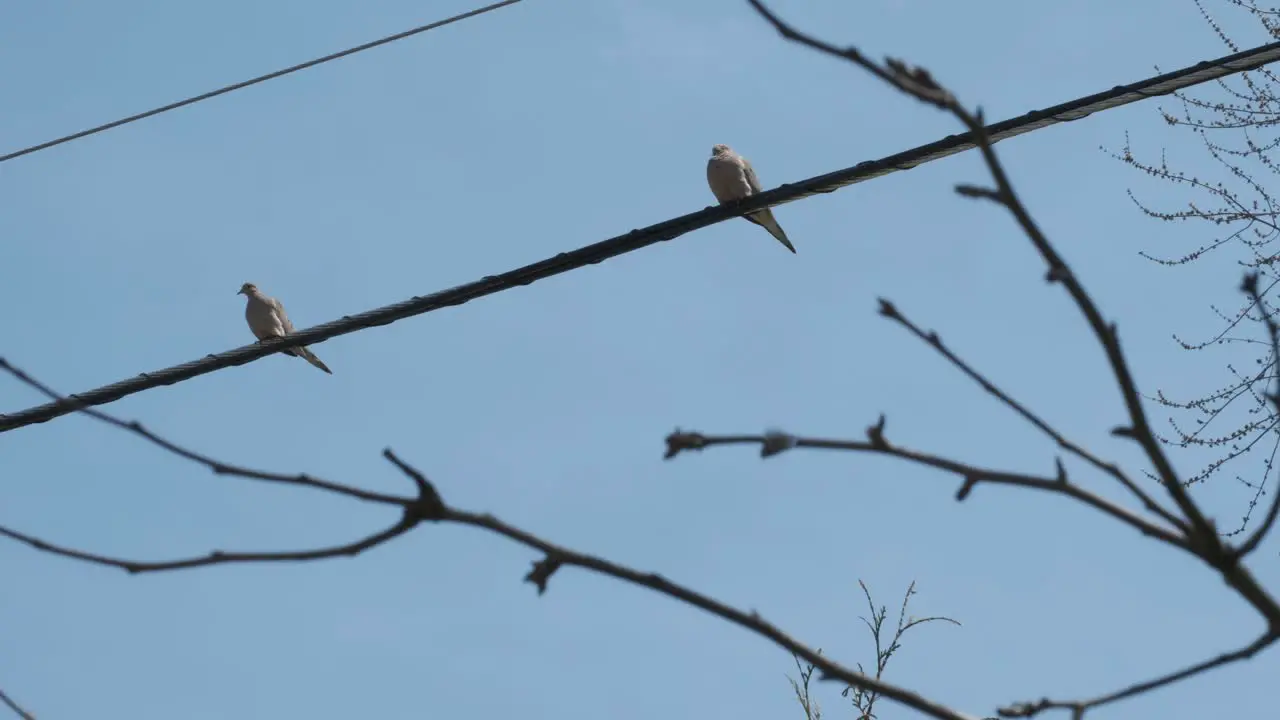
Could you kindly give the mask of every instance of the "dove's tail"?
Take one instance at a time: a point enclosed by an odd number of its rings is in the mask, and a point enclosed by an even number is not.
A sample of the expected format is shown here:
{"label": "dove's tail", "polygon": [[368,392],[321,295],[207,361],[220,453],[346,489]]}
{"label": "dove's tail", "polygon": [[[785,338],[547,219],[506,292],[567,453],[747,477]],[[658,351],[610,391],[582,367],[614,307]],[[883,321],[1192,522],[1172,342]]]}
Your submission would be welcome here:
{"label": "dove's tail", "polygon": [[770,209],[766,208],[758,212],[745,216],[746,219],[765,228],[768,232],[794,254],[796,250],[774,217]]}
{"label": "dove's tail", "polygon": [[295,348],[297,355],[305,360],[312,365],[329,374],[333,373],[319,358],[306,347]]}

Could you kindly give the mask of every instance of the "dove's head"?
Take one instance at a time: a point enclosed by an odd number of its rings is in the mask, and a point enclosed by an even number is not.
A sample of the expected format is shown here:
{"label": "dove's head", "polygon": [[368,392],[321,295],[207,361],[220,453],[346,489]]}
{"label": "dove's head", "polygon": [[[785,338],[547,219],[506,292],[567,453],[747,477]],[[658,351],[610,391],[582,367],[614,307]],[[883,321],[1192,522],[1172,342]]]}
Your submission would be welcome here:
{"label": "dove's head", "polygon": [[257,293],[258,289],[256,285],[252,283],[244,283],[239,290],[237,294],[252,295]]}
{"label": "dove's head", "polygon": [[712,156],[717,156],[732,153],[732,149],[728,146],[724,144],[715,144],[712,148]]}

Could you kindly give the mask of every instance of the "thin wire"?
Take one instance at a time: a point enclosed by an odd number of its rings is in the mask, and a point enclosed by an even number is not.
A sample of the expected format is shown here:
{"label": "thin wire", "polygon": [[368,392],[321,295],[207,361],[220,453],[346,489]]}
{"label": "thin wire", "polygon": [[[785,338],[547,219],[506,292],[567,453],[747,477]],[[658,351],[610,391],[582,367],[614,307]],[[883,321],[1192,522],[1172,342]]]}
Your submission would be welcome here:
{"label": "thin wire", "polygon": [[157,108],[0,156],[0,163],[131,123],[267,81],[406,38],[517,3],[523,0],[504,0],[496,3],[354,47],[208,92]]}
{"label": "thin wire", "polygon": [[35,717],[29,714],[2,690],[0,690],[0,703],[12,710],[22,720],[35,720]]}
{"label": "thin wire", "polygon": [[[0,433],[68,414],[80,408],[105,404],[154,387],[170,385],[229,367],[242,365],[291,347],[314,344],[336,337],[474,300],[622,255],[756,210],[826,193],[975,148],[972,133],[951,136],[896,154],[775,188],[732,204],[714,206],[636,230],[497,275],[491,275],[469,283],[325,323],[282,338],[246,346],[110,384],[56,401],[0,417]],[[1156,96],[1167,94],[1244,71],[1252,70],[1280,60],[1280,41],[1101,92],[986,126],[985,130],[992,143]]]}

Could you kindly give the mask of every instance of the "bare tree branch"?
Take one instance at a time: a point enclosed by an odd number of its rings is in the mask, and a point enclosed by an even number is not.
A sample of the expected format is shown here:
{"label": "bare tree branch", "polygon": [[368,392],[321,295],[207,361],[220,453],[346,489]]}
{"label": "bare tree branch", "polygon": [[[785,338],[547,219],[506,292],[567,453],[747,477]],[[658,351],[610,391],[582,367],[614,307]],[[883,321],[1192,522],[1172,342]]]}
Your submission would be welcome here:
{"label": "bare tree branch", "polygon": [[733,435],[715,436],[677,430],[666,437],[667,449],[665,457],[669,459],[686,450],[701,450],[713,446],[747,444],[761,446],[762,457],[768,457],[791,447],[874,453],[898,458],[912,463],[945,471],[959,476],[964,482],[957,493],[957,500],[964,500],[977,484],[984,483],[1021,487],[1063,494],[1098,510],[1134,528],[1143,534],[1175,547],[1187,549],[1187,542],[1183,537],[1147,521],[1127,510],[1069,481],[1064,468],[1059,461],[1055,477],[1035,476],[1021,473],[992,470],[888,443],[884,436],[885,420],[883,414],[876,424],[868,427],[868,441],[842,440],[794,436],[775,432],[758,435]]}
{"label": "bare tree branch", "polygon": [[[1221,329],[1196,342],[1175,334],[1173,339],[1184,351],[1203,352],[1219,346],[1257,349],[1250,368],[1241,368],[1230,357],[1225,365],[1228,378],[1223,385],[1185,400],[1160,390],[1148,397],[1166,408],[1171,435],[1157,435],[1162,444],[1209,451],[1211,459],[1182,483],[1188,486],[1230,473],[1237,482],[1252,491],[1237,528],[1221,533],[1228,538],[1247,532],[1275,476],[1280,455],[1280,417],[1267,389],[1276,379],[1276,357],[1271,344],[1239,331],[1252,325],[1265,325],[1266,315],[1276,313],[1275,307],[1263,310],[1257,301],[1280,288],[1275,272],[1280,238],[1280,200],[1268,186],[1280,172],[1277,154],[1280,146],[1280,76],[1263,66],[1233,77],[1217,79],[1215,95],[1192,96],[1184,90],[1174,92],[1177,108],[1158,107],[1165,124],[1189,131],[1212,162],[1194,172],[1172,166],[1163,149],[1157,159],[1143,159],[1126,132],[1123,149],[1110,156],[1164,184],[1188,190],[1193,197],[1183,205],[1160,209],[1139,198],[1137,191],[1128,189],[1129,198],[1147,217],[1164,222],[1201,221],[1211,235],[1188,251],[1174,252],[1145,248],[1139,255],[1166,267],[1191,265],[1215,253],[1239,251],[1237,263],[1268,278],[1257,297],[1228,310],[1208,306],[1221,322]],[[1280,26],[1274,9],[1260,7],[1256,0],[1226,0],[1227,9],[1241,11],[1255,21],[1261,38],[1280,39]],[[1241,47],[1201,0],[1193,0],[1202,18],[1220,42],[1233,51]]]}
{"label": "bare tree branch", "polygon": [[[1120,347],[1116,325],[1107,323],[1091,297],[1034,221],[1014,190],[990,143],[985,139],[981,111],[972,115],[925,70],[892,58],[887,59],[883,67],[867,59],[855,48],[841,49],[798,32],[784,23],[758,0],[747,0],[784,37],[824,53],[853,62],[900,90],[922,101],[949,112],[964,124],[978,139],[978,147],[996,185],[994,190],[964,186],[957,189],[964,195],[989,199],[1006,207],[1048,266],[1047,282],[1063,284],[1090,326],[1108,358],[1128,410],[1132,427],[1124,428],[1120,434],[1131,438],[1140,444],[1175,502],[1192,527],[1201,532],[1210,529],[1209,523],[1181,485],[1160,444],[1151,431],[1127,362]],[[1219,552],[1226,555],[1225,548],[1215,548]]]}
{"label": "bare tree branch", "polygon": [[[63,547],[2,526],[0,535],[47,553],[92,564],[119,568],[131,573],[167,571],[230,563],[308,561],[344,556],[353,556],[404,534],[422,522],[447,522],[485,529],[545,554],[525,577],[543,594],[553,573],[563,566],[576,566],[656,591],[704,610],[765,637],[820,669],[825,677],[872,690],[940,720],[967,720],[967,716],[935,703],[915,693],[863,675],[822,657],[752,612],[745,613],[652,573],[643,573],[609,561],[563,548],[504,522],[487,513],[475,513],[448,507],[424,474],[398,458],[389,448],[383,456],[413,481],[418,497],[408,498],[370,494],[353,487],[302,476],[289,476],[253,471],[241,472],[234,466],[181,447],[143,429],[139,423],[124,421],[88,407],[78,410],[111,425],[137,434],[168,452],[210,468],[223,468],[226,473],[272,482],[284,482],[331,491],[353,498],[402,507],[402,517],[389,528],[345,545],[308,550],[284,552],[233,552],[215,551],[200,557],[154,562],[127,560]],[[0,359],[0,368],[27,384],[57,399],[57,393],[9,363]]]}
{"label": "bare tree branch", "polygon": [[[1215,571],[1268,622],[1268,630],[1244,649],[1094,700],[1053,704],[1054,708],[1071,709],[1077,719],[1090,707],[1151,690],[1254,655],[1280,638],[1280,606],[1261,586],[1242,562],[1243,552],[1231,548],[1191,498],[1147,420],[1138,389],[1119,342],[1115,324],[1106,322],[1091,296],[1034,221],[1013,188],[990,143],[984,137],[980,110],[972,115],[925,70],[889,57],[882,65],[869,60],[855,48],[841,49],[793,29],[757,0],[747,0],[784,38],[855,64],[903,92],[954,115],[974,136],[996,187],[959,186],[956,191],[965,196],[993,201],[1007,209],[1048,266],[1046,282],[1063,284],[1106,355],[1127,410],[1129,424],[1115,428],[1111,434],[1137,441],[1181,516],[1174,522],[1176,533],[1154,525],[1099,497],[1074,491],[1059,460],[1056,479],[988,470],[937,456],[892,446],[884,438],[884,416],[868,430],[868,442],[807,439],[776,432],[759,435],[711,436],[678,430],[667,437],[667,459],[684,450],[743,443],[759,444],[764,458],[798,446],[885,454],[959,475],[965,480],[956,498],[961,500],[981,481],[1055,491],[1082,501],[1164,543],[1194,555]],[[997,389],[942,346],[935,335],[922,333],[916,325],[898,322],[929,343],[1025,419],[1053,436],[1047,425]],[[1140,499],[1151,513],[1165,514],[1125,476],[1109,473]],[[882,299],[882,314],[895,319],[900,317],[893,306]],[[1260,540],[1260,536],[1245,545],[1250,551]],[[1280,348],[1275,333],[1271,334],[1273,347]],[[1025,709],[1035,704],[1023,703],[1011,707]]]}
{"label": "bare tree branch", "polygon": [[[528,532],[505,523],[491,514],[474,513],[445,507],[437,520],[472,526],[487,530],[542,553],[544,557],[535,563],[524,579],[536,586],[540,595],[546,590],[551,577],[561,566],[577,567],[654,591],[683,602],[768,639],[821,671],[823,680],[833,680],[870,690],[939,720],[959,720],[969,716],[932,701],[916,693],[877,679],[835,663],[791,637],[753,611],[744,612],[686,587],[672,582],[655,573],[644,573],[598,557],[576,552],[553,544]],[[383,455],[410,474],[416,472],[387,449]]]}
{"label": "bare tree branch", "polygon": [[[396,522],[383,530],[341,545],[306,550],[275,552],[232,552],[216,550],[202,556],[164,561],[143,561],[118,558],[61,546],[0,524],[0,535],[25,544],[37,550],[62,557],[125,570],[130,573],[158,572],[231,563],[284,562],[311,561],[345,556],[350,557],[395,538],[411,529],[418,521],[405,512]],[[78,411],[97,420],[140,437],[169,453],[208,468],[218,475],[231,475],[264,482],[283,484],[320,490],[353,499],[398,507],[406,511],[421,501],[422,485],[418,483],[419,499],[377,493],[301,474],[292,475],[262,471],[225,463],[176,444],[152,432],[136,421],[125,421],[99,410],[82,407]],[[7,372],[20,381],[56,401],[62,399],[56,392],[21,369],[0,357],[0,371]]]}
{"label": "bare tree branch", "polygon": [[[1280,363],[1280,328],[1271,313],[1266,311],[1265,302],[1259,291],[1258,274],[1256,272],[1248,274],[1242,284],[1242,290],[1264,311],[1262,315],[1272,348],[1272,357]],[[1271,530],[1280,514],[1280,492],[1274,492],[1269,509],[1260,525],[1237,550],[1237,556],[1242,558],[1254,551]],[[1268,394],[1268,399],[1276,409],[1280,411],[1280,380],[1277,380],[1277,391]]]}
{"label": "bare tree branch", "polygon": [[1083,447],[1069,440],[1046,422],[999,388],[946,347],[936,332],[925,332],[887,301],[881,300],[880,313],[903,326],[919,338],[927,343],[983,388],[1057,443],[1062,448],[1116,479],[1138,499],[1146,509],[1172,525],[1181,532],[1186,532],[1187,526],[1182,520],[1166,510],[1131,480],[1116,464],[1103,461]]}
{"label": "bare tree branch", "polygon": [[[917,626],[936,621],[950,622],[958,626],[959,622],[951,618],[940,616],[917,618],[907,616],[907,609],[911,597],[916,593],[914,580],[904,595],[893,637],[886,642],[883,625],[889,613],[884,605],[877,609],[865,582],[858,580],[871,613],[871,619],[860,617],[872,636],[876,655],[875,679],[882,679],[890,658],[900,649],[901,642],[907,631]],[[806,720],[821,720],[822,711],[811,690],[811,680],[816,667],[811,664],[806,665],[799,657],[793,657],[800,679],[788,678],[794,694],[805,713]],[[858,720],[875,720],[874,706],[880,696],[876,692],[848,684],[841,692],[842,697],[849,698],[858,713]],[[857,664],[858,673],[868,674],[861,662]],[[821,647],[817,652],[821,655]]]}
{"label": "bare tree branch", "polygon": [[[80,407],[77,411],[99,421],[142,437],[149,442],[174,455],[203,465],[217,475],[226,475],[268,482],[311,488],[370,502],[400,506],[407,502],[405,498],[368,491],[327,481],[304,474],[291,475],[246,468],[225,463],[178,445],[155,434],[136,421],[126,421],[92,408]],[[0,356],[0,371],[7,372],[20,381],[57,402],[66,398]]]}
{"label": "bare tree branch", "polygon": [[[820,679],[836,680],[865,693],[867,716],[877,698],[884,697],[940,720],[965,720],[970,717],[879,677],[903,633],[920,623],[943,618],[905,619],[905,598],[894,640],[886,649],[877,641],[878,671],[875,676],[837,664],[782,631],[753,612],[743,611],[660,576],[562,547],[490,515],[449,507],[425,475],[387,449],[382,455],[416,485],[416,497],[386,495],[308,476],[267,473],[229,465],[171,443],[134,422],[123,421],[89,408],[125,395],[249,361],[277,351],[462,302],[594,262],[754,210],[854,182],[847,177],[872,178],[874,170],[860,166],[842,180],[828,175],[760,194],[747,201],[678,218],[499,276],[307,330],[285,339],[246,348],[94,391],[87,397],[62,398],[1,359],[0,368],[45,393],[53,403],[10,416],[0,416],[0,431],[78,411],[140,436],[160,448],[218,473],[321,490],[353,499],[398,507],[402,515],[387,529],[345,545],[303,551],[264,553],[211,553],[202,557],[160,562],[134,562],[66,548],[2,527],[0,535],[62,557],[139,573],[233,562],[298,561],[356,554],[406,533],[422,523],[454,523],[484,530],[536,551],[540,555],[524,578],[544,594],[553,575],[562,567],[577,567],[678,600],[767,639],[821,672]],[[1119,343],[1115,324],[1106,322],[1095,302],[1025,209],[991,147],[995,139],[983,123],[981,112],[970,113],[925,70],[891,58],[876,64],[854,48],[840,49],[790,28],[757,0],[747,0],[784,38],[858,65],[895,88],[955,116],[968,130],[967,136],[980,151],[996,187],[959,186],[961,195],[993,201],[1009,211],[1048,267],[1046,281],[1064,286],[1104,351],[1126,407],[1127,423],[1112,433],[1138,442],[1178,513],[1163,508],[1122,471],[1070,441],[945,348],[934,333],[925,333],[882,300],[881,312],[926,341],[980,385],[1070,453],[1115,479],[1167,528],[1071,483],[1060,459],[1052,477],[993,470],[891,444],[884,438],[885,416],[867,430],[867,442],[809,439],[782,434],[715,436],[676,431],[667,438],[667,458],[681,451],[731,444],[759,444],[763,458],[800,447],[878,453],[954,474],[964,480],[956,498],[962,501],[979,482],[1031,488],[1068,496],[1157,540],[1195,556],[1216,573],[1268,622],[1267,632],[1241,649],[1091,700],[1018,703],[1001,712],[1007,716],[1030,716],[1047,709],[1069,710],[1078,719],[1089,709],[1130,697],[1254,656],[1280,639],[1280,607],[1242,563],[1274,523],[1277,509],[1273,506],[1259,531],[1237,550],[1224,541],[1194,501],[1172,467],[1147,420],[1137,387]],[[1272,350],[1280,348],[1274,323],[1270,324]],[[1257,295],[1256,275],[1251,289],[1246,279],[1246,291]],[[968,140],[953,141],[949,154]]]}
{"label": "bare tree branch", "polygon": [[[793,656],[800,679],[799,681],[788,676],[792,689],[805,714],[805,720],[821,720],[822,716],[821,708],[817,700],[812,696],[811,687],[811,680],[816,667],[812,665],[805,665],[798,656]],[[822,649],[818,648],[816,652],[821,655]]]}
{"label": "bare tree branch", "polygon": [[1178,682],[1216,668],[1250,658],[1280,639],[1280,633],[1267,632],[1247,646],[1157,678],[1135,684],[1115,692],[1088,700],[1076,701],[1056,701],[1045,699],[1032,703],[1018,703],[998,710],[1000,716],[1010,718],[1025,718],[1032,717],[1045,710],[1056,709],[1070,710],[1076,718],[1082,717],[1086,711]]}
{"label": "bare tree branch", "polygon": [[[863,581],[859,579],[859,584],[864,594],[871,615],[871,619],[861,618],[872,636],[876,653],[876,663],[875,678],[881,679],[891,658],[900,648],[902,639],[908,631],[915,627],[931,622],[945,621],[960,626],[959,622],[951,618],[943,616],[934,616],[919,618],[909,618],[906,614],[910,599],[916,592],[913,580],[904,595],[893,637],[885,644],[883,637],[883,626],[887,616],[887,608],[883,605],[877,608],[868,589]],[[859,720],[875,720],[874,706],[880,695],[874,692],[853,686],[848,686],[841,692],[843,696],[850,697],[854,705],[861,713]],[[865,673],[860,663],[858,670]]]}
{"label": "bare tree branch", "polygon": [[1249,571],[1238,563],[1236,555],[1218,535],[1216,529],[1190,497],[1150,427],[1128,364],[1120,347],[1116,325],[1105,321],[1092,298],[1035,222],[1013,188],[991,145],[984,137],[981,113],[971,114],[924,69],[910,66],[900,60],[888,58],[882,67],[870,61],[854,48],[843,50],[798,32],[781,21],[758,0],[747,1],[786,38],[833,56],[849,60],[917,99],[949,112],[977,136],[979,150],[996,186],[995,190],[962,186],[957,189],[961,194],[991,199],[1007,209],[1048,266],[1046,281],[1063,285],[1087,321],[1108,359],[1129,415],[1129,426],[1116,427],[1112,435],[1131,438],[1141,446],[1167,491],[1191,528],[1186,538],[1199,556],[1224,573],[1228,583],[1262,614],[1272,626],[1280,626],[1280,607],[1260,586]]}
{"label": "bare tree branch", "polygon": [[0,525],[0,535],[23,543],[37,550],[62,557],[124,570],[132,574],[176,570],[232,563],[289,562],[313,561],[338,557],[352,557],[403,534],[412,528],[415,523],[402,520],[386,529],[347,544],[310,550],[275,552],[232,552],[217,550],[203,556],[165,561],[137,561],[111,557],[56,545]]}
{"label": "bare tree branch", "polygon": [[972,720],[969,716],[931,701],[916,693],[862,674],[825,658],[765,620],[756,612],[744,612],[654,573],[643,573],[623,565],[556,545],[529,532],[504,522],[491,514],[466,511],[446,506],[426,476],[387,449],[382,454],[420,488],[419,498],[405,503],[403,519],[393,527],[350,546],[294,553],[267,553],[213,554],[201,558],[161,563],[137,563],[59,547],[1,528],[0,535],[23,542],[39,550],[88,563],[122,568],[130,572],[160,571],[230,562],[311,560],[358,552],[403,534],[422,522],[452,523],[483,529],[537,551],[543,555],[523,578],[537,587],[539,595],[544,593],[553,574],[562,567],[577,567],[656,592],[698,608],[763,637],[818,668],[825,678],[869,689],[939,720]]}

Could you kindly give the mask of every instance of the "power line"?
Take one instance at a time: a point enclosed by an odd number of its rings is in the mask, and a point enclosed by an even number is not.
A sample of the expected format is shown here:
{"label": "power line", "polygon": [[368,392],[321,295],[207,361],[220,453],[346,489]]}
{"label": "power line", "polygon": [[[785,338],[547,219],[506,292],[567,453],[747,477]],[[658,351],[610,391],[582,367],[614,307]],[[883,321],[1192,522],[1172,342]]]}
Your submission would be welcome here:
{"label": "power line", "polygon": [[224,87],[157,108],[0,156],[0,163],[105,131],[267,81],[406,38],[517,3],[523,0],[502,0],[502,1],[370,42]]}
{"label": "power line", "polygon": [[[8,415],[0,415],[0,432],[47,421],[75,411],[79,407],[102,405],[151,388],[176,383],[228,367],[242,365],[289,347],[315,344],[331,338],[463,303],[599,262],[724,221],[763,207],[783,204],[921,165],[975,147],[970,133],[952,136],[890,156],[776,188],[731,205],[713,206],[574,250],[507,272],[312,327],[284,338],[247,346],[139,376]],[[1280,60],[1280,41],[1075,100],[987,126],[989,137],[996,142],[1150,97],[1164,95]]]}

